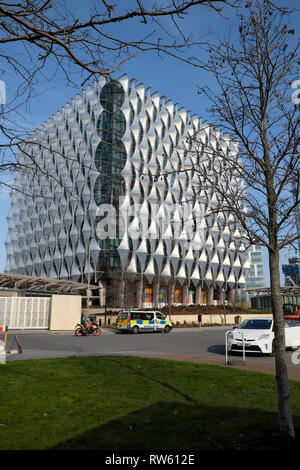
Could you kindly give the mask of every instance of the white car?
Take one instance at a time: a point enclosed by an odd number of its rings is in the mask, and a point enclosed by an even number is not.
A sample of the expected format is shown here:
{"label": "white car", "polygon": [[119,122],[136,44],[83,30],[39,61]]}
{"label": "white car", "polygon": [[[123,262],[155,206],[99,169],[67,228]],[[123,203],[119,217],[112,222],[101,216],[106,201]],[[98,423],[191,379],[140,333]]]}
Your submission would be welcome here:
{"label": "white car", "polygon": [[[244,343],[245,352],[250,353],[274,354],[274,342],[273,321],[273,317],[256,317],[254,318],[249,318],[243,321],[231,332],[227,333],[227,350],[230,352],[242,352]],[[285,320],[285,336],[286,348],[290,348],[297,349],[300,345],[300,323],[296,320]]]}

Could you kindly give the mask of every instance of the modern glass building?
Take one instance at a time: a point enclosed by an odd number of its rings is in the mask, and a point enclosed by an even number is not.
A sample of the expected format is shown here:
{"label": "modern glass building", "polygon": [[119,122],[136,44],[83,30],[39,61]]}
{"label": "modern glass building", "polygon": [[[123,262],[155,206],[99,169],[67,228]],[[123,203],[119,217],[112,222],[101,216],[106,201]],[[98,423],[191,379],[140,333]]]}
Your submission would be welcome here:
{"label": "modern glass building", "polygon": [[285,279],[285,286],[300,286],[300,258],[294,257],[289,259],[289,264],[286,264],[282,265],[282,271],[284,275]]}
{"label": "modern glass building", "polygon": [[[298,183],[300,175],[300,169],[298,169],[298,173],[295,176],[293,187],[293,192],[295,200],[296,202],[298,198],[298,191],[299,191],[298,187]],[[296,207],[295,212],[295,218],[297,231],[300,236],[300,208],[299,203]],[[298,240],[298,252],[297,256],[299,260],[300,258],[300,237]],[[300,284],[299,282],[298,285]]]}
{"label": "modern glass building", "polygon": [[[210,304],[222,297],[225,289],[228,300],[233,303],[235,290],[244,287],[250,266],[247,253],[243,250],[240,227],[231,213],[210,210],[221,202],[198,171],[205,166],[224,188],[229,190],[242,184],[238,176],[225,171],[225,163],[210,150],[221,146],[223,151],[237,157],[237,148],[230,140],[183,108],[124,75],[118,80],[100,80],[88,86],[86,90],[68,103],[37,130],[20,154],[20,161],[28,162],[28,155],[39,167],[15,176],[15,186],[23,190],[11,192],[11,204],[8,221],[6,272],[74,280],[99,284],[101,304],[116,306],[157,306],[165,304]],[[190,135],[197,136],[199,151],[191,152]]]}
{"label": "modern glass building", "polygon": [[[285,286],[300,286],[300,237],[296,242],[298,246],[298,250],[294,250],[296,251],[294,256],[289,256],[288,260],[289,264],[282,265],[282,271],[284,275],[285,279]],[[295,225],[298,233],[300,236],[300,206],[297,205],[294,213],[295,215]],[[296,203],[298,196],[298,187],[297,183],[300,173],[300,169],[295,176],[293,187],[293,192]]]}
{"label": "modern glass building", "polygon": [[250,289],[260,288],[265,286],[264,264],[263,257],[262,246],[256,246],[252,245],[249,249],[250,261],[250,271],[247,280],[247,288]]}

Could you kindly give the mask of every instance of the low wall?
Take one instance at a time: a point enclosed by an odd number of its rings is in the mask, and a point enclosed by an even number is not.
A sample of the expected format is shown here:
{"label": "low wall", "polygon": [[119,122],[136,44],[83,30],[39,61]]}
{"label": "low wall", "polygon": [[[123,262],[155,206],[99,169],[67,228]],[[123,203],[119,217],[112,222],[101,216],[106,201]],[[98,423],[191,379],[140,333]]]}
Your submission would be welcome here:
{"label": "low wall", "polygon": [[73,295],[53,295],[52,297],[49,326],[49,330],[59,331],[68,330],[74,330],[77,323],[80,323],[81,319],[81,296]]}
{"label": "low wall", "polygon": [[[259,316],[260,315],[268,317],[272,317],[272,314],[265,313],[263,314],[259,314],[251,313],[247,314],[241,313],[226,313],[226,325],[234,325],[242,321],[247,318]],[[173,313],[167,316],[175,325],[178,321],[182,325],[185,323],[190,325],[194,323],[198,325],[198,314],[179,314]],[[97,313],[90,311],[90,315],[96,317],[96,321],[100,326],[107,325],[111,325],[116,322],[117,317],[117,313],[113,313],[111,312],[106,314],[98,312]],[[202,314],[202,326],[219,325],[224,325],[224,314],[218,314]]]}
{"label": "low wall", "polygon": [[[226,325],[233,325],[239,323],[244,320],[248,318],[259,316],[259,314],[244,314],[240,313],[242,314],[226,314]],[[202,324],[207,326],[212,325],[221,325],[225,324],[224,319],[224,315],[215,315],[205,314],[207,315],[202,315]],[[265,314],[261,316],[272,317],[272,314]]]}
{"label": "low wall", "polygon": [[118,313],[107,313],[106,315],[103,313],[96,313],[90,310],[89,314],[92,319],[94,317],[96,322],[100,327],[104,325],[111,325],[115,323],[116,323]]}

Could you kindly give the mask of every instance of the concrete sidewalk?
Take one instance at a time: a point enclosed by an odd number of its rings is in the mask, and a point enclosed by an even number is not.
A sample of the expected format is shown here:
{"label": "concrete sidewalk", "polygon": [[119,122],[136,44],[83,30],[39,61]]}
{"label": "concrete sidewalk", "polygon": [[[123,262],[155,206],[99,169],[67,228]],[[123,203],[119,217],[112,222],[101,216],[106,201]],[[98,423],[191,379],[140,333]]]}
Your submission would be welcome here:
{"label": "concrete sidewalk", "polygon": [[[241,360],[229,358],[228,361],[228,365],[225,364],[225,357],[219,357],[203,356],[183,354],[146,354],[140,355],[138,356],[145,357],[158,358],[170,360],[184,361],[218,365],[222,366],[227,367],[235,368],[243,370],[254,371],[272,375],[275,375],[275,362],[271,363],[255,361],[246,359],[246,363],[244,365]],[[288,365],[288,376],[290,380],[300,381],[300,366]]]}

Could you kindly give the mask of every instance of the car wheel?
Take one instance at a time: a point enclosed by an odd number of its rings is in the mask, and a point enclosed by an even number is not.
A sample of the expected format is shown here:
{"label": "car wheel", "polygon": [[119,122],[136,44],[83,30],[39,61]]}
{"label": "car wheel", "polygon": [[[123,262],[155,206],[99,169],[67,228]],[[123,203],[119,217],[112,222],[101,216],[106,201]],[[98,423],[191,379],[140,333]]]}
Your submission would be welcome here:
{"label": "car wheel", "polygon": [[163,331],[165,332],[163,333],[169,333],[170,331],[171,330],[169,325],[166,325]]}
{"label": "car wheel", "polygon": [[134,334],[138,334],[139,332],[139,328],[136,326],[135,325],[132,329],[132,333]]}
{"label": "car wheel", "polygon": [[271,347],[271,351],[270,356],[273,357],[275,356],[275,342],[273,339]]}

